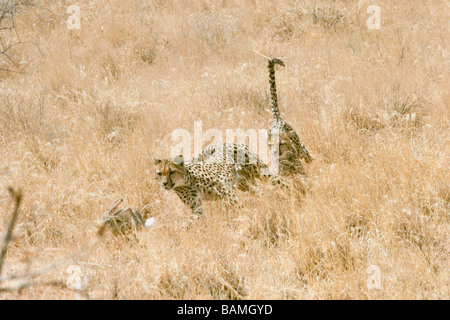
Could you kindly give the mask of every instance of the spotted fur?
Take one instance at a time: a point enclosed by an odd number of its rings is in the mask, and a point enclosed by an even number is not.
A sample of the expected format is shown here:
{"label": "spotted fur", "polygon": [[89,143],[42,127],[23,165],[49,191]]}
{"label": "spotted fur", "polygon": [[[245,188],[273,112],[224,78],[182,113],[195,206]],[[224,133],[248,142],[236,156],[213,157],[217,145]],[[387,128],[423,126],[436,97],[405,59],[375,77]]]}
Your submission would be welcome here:
{"label": "spotted fur", "polygon": [[260,160],[257,154],[250,150],[247,145],[238,143],[226,143],[224,144],[217,144],[209,146],[203,150],[203,151],[196,159],[197,162],[210,163],[222,163],[235,164],[238,175],[238,189],[244,191],[250,191],[250,186],[256,184],[255,178],[260,179],[269,171],[267,165]]}
{"label": "spotted fur", "polygon": [[272,141],[275,134],[279,134],[279,174],[286,176],[297,174],[307,176],[299,159],[304,159],[306,163],[310,163],[313,159],[306,148],[301,142],[295,130],[285,121],[281,118],[278,105],[275,77],[275,64],[285,66],[283,61],[275,58],[270,60],[268,65],[269,71],[269,79],[271,95],[271,108],[274,122],[270,129],[270,136]]}
{"label": "spotted fur", "polygon": [[[259,179],[263,181],[270,181],[271,184],[275,185],[279,185],[283,187],[289,187],[289,184],[278,174],[271,172],[266,164],[259,158],[257,154],[250,150],[248,146],[244,144],[228,143],[224,144],[218,144],[207,147],[196,159],[196,161],[203,161],[206,163],[219,162],[234,163],[238,164],[238,189],[244,191],[251,191],[251,186],[257,184],[255,179]],[[280,159],[283,163],[287,161],[299,161],[298,159],[292,160]],[[285,145],[282,144],[281,150],[284,150]],[[284,154],[285,158],[288,154],[287,152]]]}
{"label": "spotted fur", "polygon": [[[191,162],[184,162],[182,157],[179,156],[173,160],[168,159],[160,160],[155,158],[154,162],[157,167],[156,171],[159,179],[165,189],[175,191],[182,201],[191,208],[193,214],[201,216],[204,215],[202,207],[202,200],[223,200],[233,206],[238,207],[238,198],[236,194],[236,188],[245,192],[250,190],[252,185],[256,184],[256,179],[268,179],[268,171],[264,171],[267,167],[254,152],[252,152],[245,144],[228,143],[226,144],[218,144],[209,146]],[[276,180],[276,183],[284,185],[282,180]]]}
{"label": "spotted fur", "polygon": [[157,167],[157,176],[165,189],[174,191],[186,205],[190,207],[194,215],[203,216],[204,214],[202,207],[202,200],[223,200],[233,206],[238,207],[238,198],[235,191],[236,185],[240,183],[240,178],[241,170],[240,165],[223,163],[206,163],[184,162],[182,157],[179,156],[173,160],[167,159],[161,160],[155,158],[154,162]]}

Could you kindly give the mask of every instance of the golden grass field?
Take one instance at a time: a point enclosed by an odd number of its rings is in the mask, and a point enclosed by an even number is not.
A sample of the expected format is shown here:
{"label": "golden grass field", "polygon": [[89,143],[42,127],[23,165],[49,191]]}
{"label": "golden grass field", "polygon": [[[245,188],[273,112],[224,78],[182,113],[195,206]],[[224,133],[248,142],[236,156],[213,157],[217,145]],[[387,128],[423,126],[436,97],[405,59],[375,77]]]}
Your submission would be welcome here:
{"label": "golden grass field", "polygon": [[[16,28],[22,40],[38,44],[19,46],[15,53],[28,63],[21,73],[0,71],[0,230],[4,230],[14,208],[7,187],[23,190],[23,199],[14,238],[7,254],[3,274],[32,272],[71,254],[96,235],[97,222],[119,197],[146,217],[155,217],[155,225],[136,234],[137,240],[106,233],[97,245],[76,253],[73,260],[40,276],[40,281],[70,278],[69,266],[75,266],[83,273],[84,289],[91,299],[448,299],[450,295],[450,237],[449,22],[448,1],[279,1],[277,5],[268,0],[175,1],[117,0],[42,1],[43,8],[32,8],[16,17]],[[258,195],[238,193],[243,209],[231,209],[216,201],[203,204],[207,217],[184,229],[191,212],[172,191],[165,191],[156,179],[152,159],[170,156],[172,131],[183,127],[193,133],[194,121],[202,121],[203,129],[216,128],[269,129],[271,122],[267,60],[252,51],[283,59],[287,67],[277,67],[277,85],[281,116],[291,124],[316,160],[304,166],[313,184],[313,191],[305,196],[260,183]],[[18,292],[0,292],[0,299],[75,299],[75,291],[53,286],[33,286]],[[81,29],[68,30],[66,8],[74,3],[81,7]],[[366,7],[373,4],[381,6],[381,29],[368,30]],[[381,282],[375,288],[370,285],[377,274]]]}

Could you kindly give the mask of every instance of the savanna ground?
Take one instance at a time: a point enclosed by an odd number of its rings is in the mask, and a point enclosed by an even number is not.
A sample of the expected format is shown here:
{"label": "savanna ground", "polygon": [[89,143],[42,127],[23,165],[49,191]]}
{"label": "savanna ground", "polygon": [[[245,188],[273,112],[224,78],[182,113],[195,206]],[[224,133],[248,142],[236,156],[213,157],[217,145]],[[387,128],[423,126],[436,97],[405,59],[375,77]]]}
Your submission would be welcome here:
{"label": "savanna ground", "polygon": [[[75,255],[74,260],[39,277],[43,280],[68,279],[71,265],[80,269],[90,298],[101,299],[449,299],[450,145],[449,132],[449,5],[447,1],[283,1],[277,2],[244,0],[212,1],[80,0],[76,1],[43,1],[15,16],[15,30],[24,44],[12,48],[13,61],[2,55],[0,67],[19,72],[0,71],[0,230],[4,230],[14,206],[6,187],[24,191],[14,239],[7,254],[3,274],[31,272],[67,256],[96,235],[96,223],[118,198],[156,221],[154,226],[136,234],[137,240],[105,234],[98,245]],[[276,70],[281,115],[292,125],[316,160],[305,168],[313,183],[313,191],[305,196],[260,183],[260,195],[239,194],[244,209],[230,209],[212,201],[203,205],[208,217],[185,229],[190,213],[173,192],[163,191],[155,177],[152,159],[170,156],[172,130],[184,128],[193,133],[194,121],[202,121],[203,129],[216,128],[268,129],[271,122],[267,61],[252,50],[283,59],[287,66]],[[35,285],[20,292],[0,293],[0,299],[74,299],[73,290]],[[81,6],[81,29],[67,29],[67,7],[74,4]],[[381,8],[381,29],[369,30],[366,23],[371,14],[365,12],[370,4]],[[14,41],[16,36],[3,29],[2,41]]]}

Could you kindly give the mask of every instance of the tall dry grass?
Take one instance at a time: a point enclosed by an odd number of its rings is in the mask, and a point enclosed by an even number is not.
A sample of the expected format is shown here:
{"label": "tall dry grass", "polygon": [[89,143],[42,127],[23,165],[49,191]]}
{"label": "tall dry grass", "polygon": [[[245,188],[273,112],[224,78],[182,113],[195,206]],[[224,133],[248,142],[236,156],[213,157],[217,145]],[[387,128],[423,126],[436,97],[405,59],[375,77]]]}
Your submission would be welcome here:
{"label": "tall dry grass", "polygon": [[[387,1],[381,2],[381,30],[368,30],[366,25],[368,1],[281,1],[276,5],[264,0],[183,1],[81,0],[81,30],[68,30],[66,9],[72,1],[45,2],[46,11],[35,7],[16,19],[21,38],[38,43],[45,58],[24,74],[0,73],[0,191],[0,229],[4,228],[12,205],[5,187],[10,186],[24,189],[20,223],[26,231],[14,241],[7,257],[5,272],[25,270],[59,259],[76,248],[95,233],[95,223],[117,198],[157,221],[152,229],[137,234],[137,241],[108,235],[100,245],[80,256],[76,263],[88,280],[86,287],[92,299],[445,299],[449,297],[450,148],[449,113],[448,4],[444,1]],[[313,191],[305,196],[262,185],[260,195],[238,194],[245,208],[233,211],[213,203],[204,204],[208,219],[196,222],[191,229],[182,228],[190,213],[173,192],[165,192],[154,178],[152,158],[169,156],[171,131],[181,127],[193,132],[194,121],[202,120],[204,129],[269,128],[271,121],[266,61],[253,53],[252,49],[283,59],[287,66],[276,73],[281,115],[291,123],[317,161],[305,167],[313,183]],[[2,295],[0,299],[74,299],[73,291],[39,287]],[[381,288],[369,289],[370,265],[380,269]],[[68,277],[66,268],[62,268],[47,276]]]}

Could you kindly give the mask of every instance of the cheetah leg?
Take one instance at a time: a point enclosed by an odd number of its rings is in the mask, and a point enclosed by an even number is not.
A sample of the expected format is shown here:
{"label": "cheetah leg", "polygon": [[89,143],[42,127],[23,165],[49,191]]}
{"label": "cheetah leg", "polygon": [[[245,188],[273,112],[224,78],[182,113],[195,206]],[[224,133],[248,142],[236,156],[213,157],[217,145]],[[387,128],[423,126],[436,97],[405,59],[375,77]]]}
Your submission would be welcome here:
{"label": "cheetah leg", "polygon": [[229,197],[227,202],[234,207],[241,209],[243,206],[240,204],[239,203],[237,195],[235,192],[235,190],[231,190]]}
{"label": "cheetah leg", "polygon": [[271,175],[269,179],[272,185],[279,185],[283,187],[288,189],[290,188],[290,184],[284,179],[281,176],[277,175]]}
{"label": "cheetah leg", "polygon": [[250,191],[250,185],[255,184],[256,184],[255,179],[245,170],[240,169],[242,170],[237,170],[236,175],[237,188],[242,191],[246,192]]}
{"label": "cheetah leg", "polygon": [[198,218],[203,217],[205,216],[202,207],[202,202],[201,198],[199,194],[196,194],[192,200],[190,204],[191,210],[192,208],[192,213],[193,217]]}
{"label": "cheetah leg", "polygon": [[243,207],[239,204],[238,197],[233,187],[229,186],[222,186],[220,189],[220,193],[224,195],[223,199],[227,202],[226,203],[234,207],[238,208],[242,208]]}
{"label": "cheetah leg", "polygon": [[183,203],[187,205],[191,208],[192,212],[192,215],[196,217],[204,217],[204,213],[202,207],[202,201],[200,196],[197,192],[193,190],[189,190],[188,192],[177,192],[178,195],[183,202]]}

